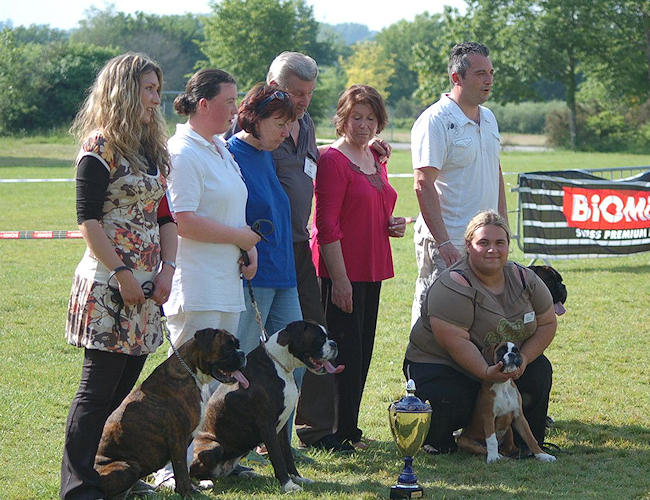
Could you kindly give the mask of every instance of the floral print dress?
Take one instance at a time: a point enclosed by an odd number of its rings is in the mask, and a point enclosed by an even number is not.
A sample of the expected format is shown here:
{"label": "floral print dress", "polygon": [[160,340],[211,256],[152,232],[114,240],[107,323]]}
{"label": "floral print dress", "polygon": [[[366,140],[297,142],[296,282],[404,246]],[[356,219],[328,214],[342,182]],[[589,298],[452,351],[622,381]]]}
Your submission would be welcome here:
{"label": "floral print dress", "polygon": [[[101,224],[107,236],[113,243],[116,253],[133,272],[136,279],[141,283],[153,279],[160,265],[160,241],[157,214],[159,202],[165,194],[166,182],[158,169],[154,176],[130,167],[129,162],[116,152],[100,133],[96,133],[83,144],[77,158],[77,164],[85,156],[90,155],[98,159],[109,170],[109,183],[104,202]],[[147,299],[144,304],[120,307],[107,283],[111,270],[107,268],[87,249],[76,269],[69,302],[66,326],[66,340],[74,346],[132,355],[142,355],[154,352],[163,340],[161,328],[159,307],[152,299]],[[117,289],[117,281],[113,278],[110,285]]]}

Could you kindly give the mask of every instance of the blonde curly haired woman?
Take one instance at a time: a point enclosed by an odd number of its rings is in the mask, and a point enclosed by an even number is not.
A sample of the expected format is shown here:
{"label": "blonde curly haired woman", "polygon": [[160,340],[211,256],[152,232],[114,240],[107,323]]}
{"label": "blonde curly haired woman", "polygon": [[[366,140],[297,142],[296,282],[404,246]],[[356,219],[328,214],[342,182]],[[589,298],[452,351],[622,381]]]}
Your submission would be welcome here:
{"label": "blonde curly haired woman", "polygon": [[165,197],[166,181],[171,162],[166,148],[165,124],[159,109],[163,73],[157,64],[143,54],[127,53],[109,60],[96,78],[89,95],[75,119],[71,130],[78,138],[81,145],[76,162],[77,220],[87,248],[76,270],[69,303],[65,337],[70,344],[85,348],[80,386],[69,410],[61,472],[61,498],[97,499],[104,496],[94,465],[95,456],[105,420],[134,386],[147,357],[163,342],[159,306],[168,299],[175,265],[177,231]]}

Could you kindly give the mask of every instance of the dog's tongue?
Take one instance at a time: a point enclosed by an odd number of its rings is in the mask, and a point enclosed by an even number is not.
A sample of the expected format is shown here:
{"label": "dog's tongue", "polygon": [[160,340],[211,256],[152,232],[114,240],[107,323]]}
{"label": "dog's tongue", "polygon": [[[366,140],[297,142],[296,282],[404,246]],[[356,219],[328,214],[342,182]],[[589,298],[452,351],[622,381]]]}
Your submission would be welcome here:
{"label": "dog's tongue", "polygon": [[241,372],[241,371],[237,370],[231,374],[233,378],[234,378],[239,382],[240,386],[246,389],[249,387],[249,382],[246,378]]}
{"label": "dog's tongue", "polygon": [[555,313],[559,316],[565,313],[566,311],[564,305],[560,302],[559,301],[554,304]]}
{"label": "dog's tongue", "polygon": [[325,361],[324,366],[327,372],[331,374],[336,374],[340,373],[344,370],[345,366],[346,365],[339,365],[335,368],[329,361]]}

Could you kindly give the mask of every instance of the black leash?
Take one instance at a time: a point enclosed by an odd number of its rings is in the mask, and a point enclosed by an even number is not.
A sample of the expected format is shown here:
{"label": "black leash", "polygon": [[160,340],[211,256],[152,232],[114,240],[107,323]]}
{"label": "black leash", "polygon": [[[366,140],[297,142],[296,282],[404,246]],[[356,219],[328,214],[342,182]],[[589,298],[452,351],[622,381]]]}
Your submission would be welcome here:
{"label": "black leash", "polygon": [[[118,286],[111,285],[111,281],[116,273],[114,272],[109,275],[107,282],[107,286],[111,292],[111,300],[118,305],[117,312],[109,313],[113,316],[116,330],[121,340],[122,339],[121,318],[122,309],[125,305]],[[152,280],[147,280],[141,286],[146,300],[152,297],[155,286]]]}
{"label": "black leash", "polygon": [[[273,233],[274,228],[272,220],[267,219],[259,219],[252,223],[250,227],[252,231],[259,235],[262,240],[268,243],[269,242],[267,236]],[[245,250],[241,249],[241,257],[245,266],[247,266],[250,264],[250,260],[248,254]],[[263,231],[265,225],[267,230]]]}
{"label": "black leash", "polygon": [[[251,226],[251,230],[260,236],[261,239],[268,243],[267,237],[272,233],[274,229],[273,222],[268,219],[257,219]],[[261,329],[260,342],[265,343],[268,339],[268,335],[262,321],[262,317],[255,299],[252,286],[251,280],[247,280],[247,285],[248,291],[254,310],[255,310],[256,320]],[[251,263],[247,252],[242,249],[241,254],[242,262],[246,267]],[[263,231],[263,225],[267,225],[267,231]],[[240,278],[244,279],[243,273]]]}
{"label": "black leash", "polygon": [[[200,389],[203,385],[182,358],[171,340],[169,331],[167,327],[167,319],[162,306],[160,304],[161,325],[164,336],[169,342],[173,352],[176,356],[183,367],[192,377]],[[118,305],[117,312],[113,315],[117,332],[121,336],[120,318],[124,303],[118,287],[111,285],[110,282],[116,273],[114,271],[109,277],[107,284],[111,293],[111,300]],[[153,281],[148,280],[141,285],[145,298],[148,299],[152,297],[155,287]]]}

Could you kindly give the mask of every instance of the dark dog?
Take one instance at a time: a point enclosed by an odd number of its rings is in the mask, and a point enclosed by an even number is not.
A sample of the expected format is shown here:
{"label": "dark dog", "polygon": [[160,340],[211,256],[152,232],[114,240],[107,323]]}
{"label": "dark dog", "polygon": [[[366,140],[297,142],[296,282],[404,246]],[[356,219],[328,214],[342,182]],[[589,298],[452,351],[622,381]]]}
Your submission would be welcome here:
{"label": "dark dog", "polygon": [[[502,383],[482,382],[477,401],[470,424],[462,432],[457,441],[459,447],[472,453],[487,455],[487,463],[492,463],[516,451],[513,438],[512,424],[537,459],[546,462],[554,462],[556,458],[542,450],[533,435],[523,413],[521,397],[514,380],[510,379]],[[515,371],[522,363],[521,356],[517,347],[512,342],[503,342],[487,349],[484,355],[489,358],[492,364],[503,363],[502,371],[507,372]]]}
{"label": "dark dog", "polygon": [[567,298],[567,291],[561,275],[557,270],[550,266],[542,266],[532,265],[528,267],[536,273],[546,285],[552,295],[556,314],[559,316],[565,313],[566,311],[564,304]]}
{"label": "dark dog", "polygon": [[100,473],[102,488],[108,498],[127,492],[140,478],[160,469],[171,459],[176,481],[176,492],[183,496],[189,495],[193,489],[188,473],[186,451],[195,430],[199,426],[202,415],[202,395],[207,399],[207,392],[203,394],[202,387],[214,378],[225,384],[232,384],[236,381],[245,386],[247,382],[239,370],[245,366],[244,352],[238,349],[239,341],[227,331],[207,328],[196,332],[195,337],[177,349],[186,366],[182,365],[176,354],[172,355],[157,367],[142,384],[133,390],[110,416],[105,424],[94,467]]}
{"label": "dark dog", "polygon": [[235,470],[241,458],[246,456],[257,444],[265,443],[275,475],[285,492],[302,490],[298,483],[311,483],[312,481],[301,477],[296,469],[289,444],[286,423],[296,404],[298,391],[293,375],[294,369],[304,365],[315,374],[336,373],[342,371],[343,367],[334,368],[330,361],[335,359],[338,353],[336,343],[328,338],[325,328],[313,322],[297,321],[290,324],[248,354],[246,367],[242,371],[250,383],[250,388],[220,386],[210,399],[202,427],[194,441],[194,458],[190,468],[190,475],[198,479],[206,480],[229,475]]}

